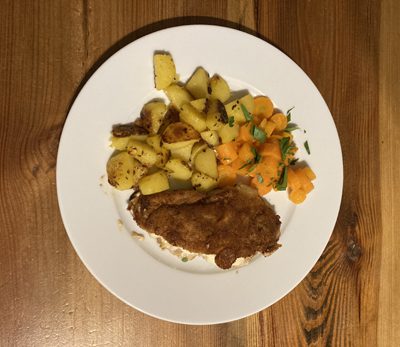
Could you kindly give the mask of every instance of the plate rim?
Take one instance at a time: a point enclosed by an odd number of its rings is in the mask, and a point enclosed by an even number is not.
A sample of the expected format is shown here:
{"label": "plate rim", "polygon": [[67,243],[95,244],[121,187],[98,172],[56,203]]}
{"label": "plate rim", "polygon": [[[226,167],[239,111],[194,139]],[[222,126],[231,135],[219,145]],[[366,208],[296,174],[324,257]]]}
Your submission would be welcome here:
{"label": "plate rim", "polygon": [[114,59],[126,49],[133,44],[139,41],[149,39],[154,35],[175,30],[184,30],[196,27],[205,28],[212,30],[226,30],[242,36],[248,39],[254,39],[278,52],[299,69],[314,87],[329,113],[337,139],[338,146],[336,149],[340,158],[339,178],[341,187],[337,207],[333,224],[329,233],[328,242],[335,227],[339,213],[343,194],[343,158],[338,131],[331,113],[323,97],[311,79],[298,64],[273,44],[261,38],[242,31],[228,27],[218,25],[196,24],[180,25],[156,31],[141,37],[129,43],[117,51],[105,60],[87,79],[83,79],[85,82],[79,92],[75,91],[75,96],[69,107],[67,116],[62,130],[57,153],[56,175],[57,197],[60,211],[65,230],[75,251],[86,268],[97,281],[111,293],[123,302],[139,311],[156,318],[176,323],[197,325],[210,324],[216,324],[228,322],[243,318],[258,312],[272,305],[281,299],[293,290],[309,273],[325,250],[327,243],[324,246],[308,270],[291,288],[265,307],[248,312],[239,317],[215,321],[211,319],[210,321],[185,321],[170,319],[145,310],[127,301],[99,278],[94,270],[89,266],[85,260],[85,256],[81,252],[80,247],[76,245],[71,237],[71,232],[69,231],[65,208],[60,195],[61,189],[61,181],[62,174],[60,171],[60,159],[67,134],[68,128],[73,119],[70,116],[78,99],[95,75],[105,68],[107,63]]}

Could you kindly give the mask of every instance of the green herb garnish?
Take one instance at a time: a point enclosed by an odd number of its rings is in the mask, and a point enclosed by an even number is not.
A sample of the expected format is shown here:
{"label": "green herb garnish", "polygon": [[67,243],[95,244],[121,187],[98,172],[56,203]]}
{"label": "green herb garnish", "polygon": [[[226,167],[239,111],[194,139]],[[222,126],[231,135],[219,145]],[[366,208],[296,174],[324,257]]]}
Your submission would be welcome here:
{"label": "green herb garnish", "polygon": [[257,164],[255,164],[247,170],[249,171],[247,172],[251,172],[256,168]]}
{"label": "green herb garnish", "polygon": [[252,133],[251,133],[254,138],[261,143],[264,143],[266,140],[266,134],[263,130],[258,127],[254,125],[254,127],[252,127]]}
{"label": "green herb garnish", "polygon": [[246,107],[242,104],[240,104],[240,106],[246,120],[247,121],[251,121],[253,120],[253,116],[249,113]]}
{"label": "green herb garnish", "polygon": [[234,125],[234,120],[235,120],[233,116],[232,116],[230,117],[229,117],[228,121],[229,127],[233,127]]}
{"label": "green herb garnish", "polygon": [[310,155],[310,150],[309,146],[308,141],[305,141],[304,144],[304,146],[308,154]]}
{"label": "green herb garnish", "polygon": [[283,170],[281,175],[279,181],[278,181],[276,186],[277,190],[282,191],[286,190],[287,186],[287,179],[288,171],[286,166]]}
{"label": "green herb garnish", "polygon": [[298,162],[299,158],[295,158],[297,159],[294,159],[290,161],[290,165],[294,165]]}
{"label": "green herb garnish", "polygon": [[259,163],[261,159],[261,155],[257,152],[256,148],[252,147],[251,146],[251,151],[254,156],[254,161],[255,163]]}
{"label": "green herb garnish", "polygon": [[290,122],[291,120],[291,112],[294,108],[294,105],[293,107],[288,110],[287,110],[286,114],[287,118],[287,122]]}
{"label": "green herb garnish", "polygon": [[251,165],[252,161],[253,160],[247,160],[244,165],[243,165],[238,169],[240,170],[246,167],[246,166]]}
{"label": "green herb garnish", "polygon": [[281,139],[280,139],[279,143],[282,157],[283,162],[284,161],[292,148],[294,147],[293,144],[290,143],[290,139],[289,137],[285,137]]}
{"label": "green herb garnish", "polygon": [[299,129],[299,127],[295,124],[288,124],[286,128],[285,127],[284,131],[289,132]]}
{"label": "green herb garnish", "polygon": [[256,176],[257,177],[257,181],[260,183],[263,183],[264,181],[263,177],[258,173]]}
{"label": "green herb garnish", "polygon": [[184,257],[182,258],[181,259],[182,262],[187,262],[188,260],[188,258],[186,257]]}

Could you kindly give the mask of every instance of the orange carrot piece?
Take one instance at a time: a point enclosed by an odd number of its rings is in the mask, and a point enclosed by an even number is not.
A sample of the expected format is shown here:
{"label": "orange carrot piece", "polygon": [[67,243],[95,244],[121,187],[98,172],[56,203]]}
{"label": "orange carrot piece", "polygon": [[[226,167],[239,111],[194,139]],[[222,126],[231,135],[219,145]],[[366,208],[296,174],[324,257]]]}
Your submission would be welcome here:
{"label": "orange carrot piece", "polygon": [[258,190],[258,194],[261,196],[263,196],[269,193],[272,189],[272,185],[269,184],[268,181],[259,182],[259,180],[257,177],[253,177],[250,183],[251,185],[252,186]]}
{"label": "orange carrot piece", "polygon": [[258,116],[260,115],[265,118],[269,118],[272,114],[274,109],[272,102],[269,97],[263,96],[258,96],[254,98],[254,107],[253,114]]}
{"label": "orange carrot piece", "polygon": [[263,144],[259,147],[258,152],[261,156],[270,156],[275,158],[280,161],[282,160],[280,147],[278,142],[276,141],[272,142],[267,142]]}
{"label": "orange carrot piece", "polygon": [[300,180],[296,173],[292,168],[288,168],[288,187],[294,190],[300,189],[302,185],[301,184]]}
{"label": "orange carrot piece", "polygon": [[281,131],[285,129],[287,126],[287,117],[282,113],[277,113],[273,115],[272,115],[270,119],[272,121],[276,124],[276,129],[277,131]]}
{"label": "orange carrot piece", "polygon": [[234,161],[233,161],[231,165],[235,172],[239,175],[244,176],[246,175],[248,171],[247,171],[249,167],[252,164],[246,165],[247,163],[239,158],[238,158]]}
{"label": "orange carrot piece", "polygon": [[316,179],[316,175],[310,167],[305,167],[302,169],[303,171],[310,180],[312,180]]}
{"label": "orange carrot piece", "polygon": [[236,183],[236,172],[231,166],[227,165],[218,165],[218,176],[219,174],[218,181],[218,185],[219,187],[232,186]]}
{"label": "orange carrot piece", "polygon": [[265,173],[269,175],[272,179],[277,179],[279,175],[278,176],[279,167],[280,169],[279,164],[282,162],[273,156],[264,156],[261,161],[261,163],[265,168]]}
{"label": "orange carrot piece", "polygon": [[250,122],[248,122],[240,127],[239,132],[239,134],[236,140],[239,142],[243,143],[244,142],[251,142],[253,141],[253,137],[250,132],[251,128],[251,126]]}
{"label": "orange carrot piece", "polygon": [[222,144],[216,147],[216,149],[218,156],[219,160],[224,164],[229,164],[236,160],[238,156],[237,151],[237,144],[233,141]]}
{"label": "orange carrot piece", "polygon": [[312,189],[313,191],[314,186],[311,181],[306,175],[303,170],[304,169],[297,169],[296,172],[296,174],[300,181],[302,189],[307,193],[309,193]]}
{"label": "orange carrot piece", "polygon": [[271,121],[267,121],[266,126],[265,124],[264,130],[265,130],[268,137],[272,135],[272,134],[275,129],[276,125],[275,123]]}
{"label": "orange carrot piece", "polygon": [[252,146],[248,143],[244,143],[240,148],[238,152],[238,156],[243,162],[249,161],[254,159],[254,154],[252,151]]}
{"label": "orange carrot piece", "polygon": [[303,189],[299,188],[301,189],[293,190],[289,193],[289,198],[293,203],[298,204],[302,203],[306,198],[306,193]]}

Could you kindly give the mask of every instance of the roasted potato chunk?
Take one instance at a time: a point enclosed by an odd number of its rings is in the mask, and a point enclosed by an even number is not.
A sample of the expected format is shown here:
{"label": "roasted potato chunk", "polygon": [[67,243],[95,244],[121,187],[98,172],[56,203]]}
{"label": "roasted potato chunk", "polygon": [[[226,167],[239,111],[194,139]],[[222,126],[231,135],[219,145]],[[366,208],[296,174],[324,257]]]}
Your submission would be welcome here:
{"label": "roasted potato chunk", "polygon": [[206,124],[208,129],[211,130],[217,130],[223,126],[224,124],[228,123],[228,117],[224,106],[220,100],[216,99],[207,99],[206,106]]}
{"label": "roasted potato chunk", "polygon": [[208,148],[206,148],[202,150],[196,155],[194,162],[194,166],[196,170],[209,176],[216,179],[218,177],[217,162],[215,153],[212,149]]}
{"label": "roasted potato chunk", "polygon": [[244,115],[241,107],[240,104],[243,104],[246,108],[249,113],[253,112],[254,108],[254,101],[253,97],[249,94],[241,98],[236,100],[234,100],[226,105],[225,106],[226,113],[234,117],[234,122],[238,124],[242,124],[246,122],[247,121]]}
{"label": "roasted potato chunk", "polygon": [[171,177],[175,179],[182,180],[187,180],[191,177],[192,173],[191,169],[185,161],[179,159],[173,158],[172,158],[165,164],[165,168],[168,172]]}
{"label": "roasted potato chunk", "polygon": [[200,134],[193,127],[186,123],[182,122],[177,122],[169,125],[165,130],[162,136],[163,143],[173,143],[186,141],[193,140],[200,140]]}
{"label": "roasted potato chunk", "polygon": [[209,81],[208,91],[211,96],[212,97],[224,102],[229,99],[231,94],[230,89],[226,81],[220,76],[216,74]]}
{"label": "roasted potato chunk", "polygon": [[154,194],[159,192],[164,191],[169,189],[169,183],[167,175],[164,171],[158,171],[156,172],[151,174],[143,177],[140,179],[138,184],[140,190],[143,195],[147,195]]}
{"label": "roasted potato chunk", "polygon": [[176,81],[176,69],[175,64],[170,54],[155,54],[153,57],[155,84],[156,90],[162,90],[168,87],[172,83]]}
{"label": "roasted potato chunk", "polygon": [[190,158],[191,163],[194,165],[194,162],[196,157],[198,153],[204,149],[208,148],[208,147],[207,143],[206,143],[202,141],[202,142],[195,143],[192,148]]}
{"label": "roasted potato chunk", "polygon": [[[171,145],[175,145],[174,147],[170,149],[171,156],[172,158],[176,158],[182,160],[186,162],[189,162],[191,156],[193,145],[194,145],[196,140],[190,140],[192,141],[188,141],[180,143],[175,143]],[[184,144],[183,146],[177,147],[178,144]]]}
{"label": "roasted potato chunk", "polygon": [[106,169],[108,177],[108,182],[118,190],[126,190],[131,188],[137,184],[139,180],[147,171],[147,169],[125,151],[118,153],[110,158],[107,163]]}
{"label": "roasted potato chunk", "polygon": [[141,111],[141,118],[143,127],[151,134],[156,134],[161,126],[163,119],[167,111],[167,107],[165,103],[160,101],[154,101],[148,103],[144,105]]}
{"label": "roasted potato chunk", "polygon": [[183,104],[188,103],[193,100],[192,96],[190,94],[185,88],[180,86],[176,84],[172,84],[164,90],[167,96],[173,105],[179,109]]}
{"label": "roasted potato chunk", "polygon": [[227,124],[223,125],[218,131],[219,136],[221,139],[222,143],[225,143],[233,141],[239,134],[239,126],[238,124],[234,124],[232,127]]}
{"label": "roasted potato chunk", "polygon": [[193,100],[189,103],[194,107],[199,111],[202,112],[204,112],[206,104],[206,98],[203,98],[199,99]]}
{"label": "roasted potato chunk", "polygon": [[198,172],[194,172],[191,178],[191,180],[192,184],[195,189],[202,192],[206,192],[211,190],[217,187],[218,183],[217,179],[215,179],[205,174]]}
{"label": "roasted potato chunk", "polygon": [[163,145],[163,143],[160,135],[151,135],[153,136],[149,136],[146,140],[146,143],[150,145],[155,151],[157,156],[157,160],[155,164],[155,166],[160,167],[158,168],[163,168],[169,157],[169,151]]}
{"label": "roasted potato chunk", "polygon": [[[212,146],[217,146],[219,143],[219,136],[217,131],[213,130],[207,130],[209,131],[204,131],[200,134],[203,140],[205,141]],[[222,127],[221,129],[223,129]]]}
{"label": "roasted potato chunk", "polygon": [[196,69],[196,70],[187,82],[186,84],[186,88],[190,93],[192,95],[196,98],[198,99],[200,98],[204,98],[208,96],[208,84],[209,76],[208,72],[201,67],[200,67]]}
{"label": "roasted potato chunk", "polygon": [[127,150],[130,155],[132,156],[142,164],[147,167],[151,167],[157,163],[157,156],[156,152],[152,147],[145,143],[140,141],[134,140],[130,140],[127,146]]}
{"label": "roasted potato chunk", "polygon": [[196,130],[199,132],[201,132],[207,129],[206,124],[205,117],[206,116],[199,111],[189,103],[187,104],[182,105],[180,115],[181,122],[182,121],[190,125]]}

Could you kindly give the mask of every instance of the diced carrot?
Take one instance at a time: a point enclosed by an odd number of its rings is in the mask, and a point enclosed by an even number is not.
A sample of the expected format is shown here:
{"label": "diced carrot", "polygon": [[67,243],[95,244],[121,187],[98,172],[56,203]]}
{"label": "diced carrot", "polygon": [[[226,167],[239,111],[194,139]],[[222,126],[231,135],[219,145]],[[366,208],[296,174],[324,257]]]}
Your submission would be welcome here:
{"label": "diced carrot", "polygon": [[276,124],[276,129],[277,131],[281,131],[285,129],[287,126],[287,117],[282,113],[277,113],[273,115],[272,115],[270,119],[272,121]]}
{"label": "diced carrot", "polygon": [[216,147],[216,149],[218,156],[219,160],[224,164],[229,164],[236,160],[238,156],[237,151],[237,146],[236,142],[232,141],[224,144],[222,144]]}
{"label": "diced carrot", "polygon": [[273,106],[272,102],[268,97],[264,96],[258,96],[254,98],[254,107],[253,114],[258,116],[259,114],[263,117],[268,118],[272,115],[274,107]]}
{"label": "diced carrot", "polygon": [[272,185],[268,183],[270,181],[265,181],[264,179],[261,183],[259,180],[259,178],[255,177],[253,177],[250,183],[251,185],[252,186],[258,190],[258,194],[261,196],[263,196],[269,193],[272,189]]}
{"label": "diced carrot", "polygon": [[306,198],[306,193],[303,189],[299,188],[301,189],[292,190],[289,194],[289,198],[293,203],[298,204],[302,203]]}
{"label": "diced carrot", "polygon": [[267,142],[261,145],[258,150],[258,153],[263,156],[270,156],[275,158],[280,161],[281,161],[282,157],[281,156],[281,152],[279,144],[276,140],[275,142]]}
{"label": "diced carrot", "polygon": [[299,178],[298,178],[296,173],[292,168],[288,168],[288,187],[292,189],[292,190],[296,190],[301,188],[301,183]]}
{"label": "diced carrot", "polygon": [[302,169],[303,171],[310,180],[312,180],[316,179],[316,175],[315,174],[311,168],[307,166]]}
{"label": "diced carrot", "polygon": [[236,182],[236,172],[231,166],[227,165],[218,165],[218,176],[219,174],[218,181],[218,185],[219,187],[230,186],[234,185]]}
{"label": "diced carrot", "polygon": [[[231,165],[235,172],[239,175],[244,176],[247,174],[249,166],[251,165],[244,161],[239,158],[238,158],[234,161],[233,161]],[[249,165],[246,165],[247,164]]]}
{"label": "diced carrot", "polygon": [[253,152],[252,151],[252,147],[249,143],[245,142],[240,148],[238,152],[238,156],[241,160],[245,162],[248,161],[255,159],[253,158],[255,157]]}
{"label": "diced carrot", "polygon": [[268,137],[272,135],[272,134],[275,129],[276,125],[275,123],[271,121],[267,121],[266,126],[265,124],[264,130],[265,130]]}
{"label": "diced carrot", "polygon": [[314,187],[314,186],[311,181],[306,175],[303,170],[304,169],[298,169],[295,171],[297,176],[298,177],[301,184],[302,189],[307,193],[309,193]]}
{"label": "diced carrot", "polygon": [[240,127],[238,137],[236,138],[237,142],[243,143],[244,142],[251,142],[253,139],[253,137],[250,132],[251,128],[251,126],[250,122],[248,122]]}
{"label": "diced carrot", "polygon": [[261,161],[261,165],[262,163],[264,165],[266,174],[267,174],[273,179],[279,178],[278,177],[279,166],[281,162],[281,161],[276,158],[277,157],[271,156],[264,156]]}
{"label": "diced carrot", "polygon": [[260,128],[265,129],[266,125],[268,122],[266,118],[263,118],[259,124],[259,126]]}

